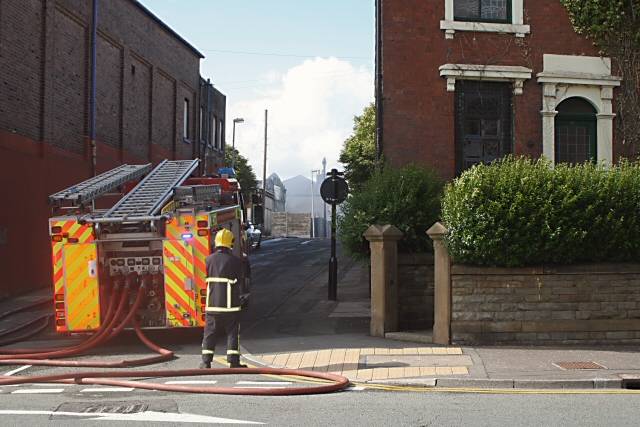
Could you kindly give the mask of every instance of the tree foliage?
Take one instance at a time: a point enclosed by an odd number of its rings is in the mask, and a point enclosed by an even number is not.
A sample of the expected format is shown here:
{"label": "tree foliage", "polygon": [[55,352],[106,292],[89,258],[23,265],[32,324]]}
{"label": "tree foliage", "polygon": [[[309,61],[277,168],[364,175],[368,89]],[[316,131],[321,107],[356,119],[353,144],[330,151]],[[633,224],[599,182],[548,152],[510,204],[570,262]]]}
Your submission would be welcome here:
{"label": "tree foliage", "polygon": [[353,134],[345,141],[339,159],[340,162],[345,165],[345,176],[349,183],[352,189],[357,191],[373,174],[379,164],[376,151],[376,130],[375,105],[372,103],[366,107],[361,115],[354,118]]}
{"label": "tree foliage", "polygon": [[341,207],[342,213],[338,220],[341,241],[348,251],[356,257],[365,257],[368,253],[368,244],[362,235],[370,225],[376,224],[380,225],[393,224],[405,234],[399,244],[399,249],[404,252],[430,252],[433,244],[426,234],[426,230],[439,220],[443,183],[434,171],[419,166],[411,165],[399,169],[388,168],[375,172],[359,191],[351,195]]}
{"label": "tree foliage", "polygon": [[251,193],[255,191],[257,187],[257,178],[251,166],[246,158],[239,153],[237,149],[231,148],[233,147],[227,144],[225,151],[225,167],[231,167],[234,162],[234,153],[235,155],[235,168],[236,176],[240,184],[244,196],[246,197]]}
{"label": "tree foliage", "polygon": [[614,67],[614,73],[623,78],[620,90],[616,97],[616,111],[618,115],[617,126],[617,137],[622,140],[626,149],[624,154],[628,156],[637,155],[640,148],[640,85],[640,0],[560,0],[568,11],[573,25],[576,31],[592,40],[602,53],[612,58]]}

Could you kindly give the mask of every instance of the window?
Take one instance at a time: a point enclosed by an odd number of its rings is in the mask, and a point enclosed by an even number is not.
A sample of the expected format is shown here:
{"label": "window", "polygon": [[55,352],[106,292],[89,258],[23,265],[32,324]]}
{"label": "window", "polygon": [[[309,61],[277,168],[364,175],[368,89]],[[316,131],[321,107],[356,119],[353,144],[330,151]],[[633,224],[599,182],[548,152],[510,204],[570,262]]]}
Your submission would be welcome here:
{"label": "window", "polygon": [[454,19],[457,21],[471,21],[492,22],[511,23],[511,0],[454,0]]}
{"label": "window", "polygon": [[201,141],[204,141],[205,140],[205,136],[203,132],[204,128],[204,111],[203,107],[200,107],[199,124],[199,137]]}
{"label": "window", "polygon": [[471,81],[461,81],[456,84],[456,161],[458,174],[478,163],[489,163],[512,152],[512,89],[509,83]]}
{"label": "window", "polygon": [[531,32],[530,25],[525,25],[524,18],[524,0],[439,0],[445,3],[445,17],[440,23],[440,27],[445,33],[445,38],[453,39],[457,31],[487,32],[513,34],[517,37],[524,37]]}
{"label": "window", "polygon": [[216,137],[218,150],[223,148],[222,136],[223,128],[223,122],[221,119],[218,123]]}
{"label": "window", "polygon": [[210,129],[208,137],[208,141],[209,145],[214,146],[215,142],[216,126],[216,118],[212,113],[210,116]]}
{"label": "window", "polygon": [[189,140],[189,100],[185,98],[184,100],[183,111],[183,139],[185,140]]}

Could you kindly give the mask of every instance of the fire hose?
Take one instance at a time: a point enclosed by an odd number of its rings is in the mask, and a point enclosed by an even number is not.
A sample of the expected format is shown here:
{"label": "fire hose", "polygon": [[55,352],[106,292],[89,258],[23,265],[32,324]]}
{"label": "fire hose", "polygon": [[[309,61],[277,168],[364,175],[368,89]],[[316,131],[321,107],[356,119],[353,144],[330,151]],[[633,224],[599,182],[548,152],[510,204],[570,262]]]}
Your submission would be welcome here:
{"label": "fire hose", "polygon": [[[48,326],[50,318],[54,315],[49,313],[50,314],[45,314],[10,329],[0,331],[0,337],[9,336],[21,330],[29,328],[30,326],[40,323],[37,327],[30,329],[27,333],[7,339],[0,340],[0,347],[18,342],[24,341],[29,338],[38,334]],[[45,298],[8,311],[0,314],[0,320],[1,320],[15,314],[37,307],[50,304],[50,298]]]}
{"label": "fire hose", "polygon": [[[275,396],[315,394],[339,391],[349,386],[349,380],[342,376],[329,373],[287,369],[262,368],[212,368],[208,369],[92,371],[34,376],[0,377],[0,385],[13,385],[33,383],[47,383],[56,382],[74,384],[104,385],[173,392],[216,394]],[[176,357],[172,351],[158,346],[145,336],[135,316],[142,302],[147,283],[143,276],[134,301],[127,313],[123,315],[128,306],[129,291],[133,288],[133,280],[128,276],[123,287],[117,282],[112,289],[104,320],[101,325],[91,337],[79,344],[63,348],[27,349],[5,349],[0,352],[0,365],[30,365],[64,367],[121,368],[141,366],[170,360]],[[291,376],[308,378],[329,382],[307,387],[259,388],[244,387],[240,388],[191,386],[145,382],[117,378],[146,378],[230,375],[230,374]],[[119,335],[130,323],[139,340],[149,349],[158,354],[155,356],[115,362],[52,360],[82,355]],[[44,304],[39,302],[0,315],[0,319],[23,310]],[[0,346],[15,342],[25,336],[29,337],[36,334],[32,331],[18,338],[0,341]],[[25,324],[0,333],[0,338],[27,327]],[[49,316],[42,316],[35,320],[27,322],[31,326],[46,317],[46,324],[38,328],[39,332],[47,326]]]}

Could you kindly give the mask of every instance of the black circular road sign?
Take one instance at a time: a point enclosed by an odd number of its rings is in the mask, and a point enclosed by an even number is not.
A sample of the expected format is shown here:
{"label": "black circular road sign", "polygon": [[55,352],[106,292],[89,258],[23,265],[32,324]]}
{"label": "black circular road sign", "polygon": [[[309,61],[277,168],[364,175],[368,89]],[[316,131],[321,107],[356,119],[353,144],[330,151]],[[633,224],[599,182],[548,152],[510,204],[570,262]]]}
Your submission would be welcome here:
{"label": "black circular road sign", "polygon": [[345,201],[349,192],[348,184],[342,177],[336,176],[329,176],[321,183],[320,193],[323,200],[329,204],[339,204]]}

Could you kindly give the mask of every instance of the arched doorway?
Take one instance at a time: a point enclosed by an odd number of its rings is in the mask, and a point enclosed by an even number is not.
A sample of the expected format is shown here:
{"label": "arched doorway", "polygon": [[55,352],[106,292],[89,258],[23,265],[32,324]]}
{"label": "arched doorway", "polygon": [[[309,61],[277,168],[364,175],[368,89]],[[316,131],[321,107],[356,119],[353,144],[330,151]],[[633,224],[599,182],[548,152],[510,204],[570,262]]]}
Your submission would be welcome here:
{"label": "arched doorway", "polygon": [[597,160],[597,112],[593,106],[585,99],[577,97],[573,97],[565,100],[558,105],[556,109],[558,113],[555,119],[555,162],[576,164]]}

